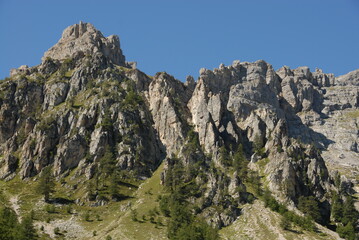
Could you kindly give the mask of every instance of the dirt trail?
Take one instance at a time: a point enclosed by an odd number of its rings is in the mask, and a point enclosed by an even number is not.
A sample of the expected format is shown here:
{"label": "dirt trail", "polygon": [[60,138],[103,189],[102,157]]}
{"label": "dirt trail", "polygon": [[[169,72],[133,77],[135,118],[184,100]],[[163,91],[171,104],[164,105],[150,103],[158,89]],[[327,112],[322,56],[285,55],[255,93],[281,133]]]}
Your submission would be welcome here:
{"label": "dirt trail", "polygon": [[18,195],[14,196],[13,196],[9,199],[11,206],[11,207],[15,212],[19,220],[21,221],[22,218],[20,214],[20,206],[18,202],[19,201],[18,199]]}

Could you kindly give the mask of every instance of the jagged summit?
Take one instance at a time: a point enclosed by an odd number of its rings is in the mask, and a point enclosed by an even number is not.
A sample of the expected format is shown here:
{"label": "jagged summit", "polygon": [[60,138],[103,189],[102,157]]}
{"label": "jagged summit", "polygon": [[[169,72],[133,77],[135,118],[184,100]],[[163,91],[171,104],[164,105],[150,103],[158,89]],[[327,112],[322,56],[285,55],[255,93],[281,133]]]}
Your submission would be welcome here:
{"label": "jagged summit", "polygon": [[63,32],[61,39],[43,55],[42,61],[45,61],[46,58],[50,58],[60,60],[73,57],[77,55],[85,55],[102,54],[112,62],[117,65],[124,66],[126,65],[125,58],[120,47],[119,37],[115,35],[112,35],[108,37],[104,37],[102,33],[93,26],[93,24],[80,22],[79,24],[75,24],[66,28]]}

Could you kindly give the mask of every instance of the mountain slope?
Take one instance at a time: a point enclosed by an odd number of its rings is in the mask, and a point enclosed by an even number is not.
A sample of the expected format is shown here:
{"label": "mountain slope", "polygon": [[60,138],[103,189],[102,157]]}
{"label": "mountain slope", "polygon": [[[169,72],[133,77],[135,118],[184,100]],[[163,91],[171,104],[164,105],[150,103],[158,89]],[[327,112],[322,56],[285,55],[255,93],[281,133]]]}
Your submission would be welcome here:
{"label": "mountain slope", "polygon": [[[46,52],[40,65],[31,68],[24,66],[11,71],[11,76],[0,83],[0,176],[5,180],[2,184],[6,194],[18,194],[10,191],[8,186],[19,184],[23,190],[26,183],[40,178],[44,168],[50,166],[55,177],[59,180],[50,205],[59,204],[61,211],[54,218],[73,222],[78,216],[61,216],[66,207],[71,206],[83,216],[89,211],[96,214],[104,212],[103,220],[75,220],[85,229],[76,234],[86,238],[104,238],[108,233],[130,239],[177,237],[181,234],[189,234],[191,228],[210,231],[206,224],[216,228],[222,228],[239,221],[248,203],[270,200],[279,206],[287,206],[279,213],[293,216],[304,221],[299,209],[309,216],[315,211],[317,222],[334,229],[348,223],[333,216],[334,198],[339,194],[339,201],[347,201],[354,192],[351,181],[326,168],[338,169],[345,174],[342,165],[358,166],[358,78],[355,72],[336,78],[319,70],[312,72],[305,66],[292,70],[285,66],[277,71],[262,59],[253,63],[236,61],[230,66],[221,65],[212,71],[201,68],[198,81],[189,76],[184,84],[163,71],[152,77],[136,69],[136,64],[126,62],[117,36],[104,37],[93,25],[82,22],[66,28],[58,43]],[[39,221],[44,223],[48,214],[41,209],[46,205],[36,193],[26,205],[37,204],[43,206],[33,208],[40,213]],[[186,224],[176,223],[174,210],[187,217]],[[149,235],[139,235],[138,228],[146,229]],[[290,239],[293,235],[281,230],[283,237]],[[53,236],[51,220],[47,226]],[[99,228],[95,234],[90,231]]]}

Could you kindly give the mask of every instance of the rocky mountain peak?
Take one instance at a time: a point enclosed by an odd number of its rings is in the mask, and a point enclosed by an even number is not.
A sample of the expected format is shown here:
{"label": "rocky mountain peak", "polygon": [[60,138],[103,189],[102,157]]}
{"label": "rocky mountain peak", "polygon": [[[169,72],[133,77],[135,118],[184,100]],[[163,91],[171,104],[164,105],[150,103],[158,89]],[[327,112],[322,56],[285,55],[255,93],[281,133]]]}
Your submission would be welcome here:
{"label": "rocky mountain peak", "polygon": [[104,56],[113,63],[117,65],[124,66],[126,65],[125,61],[125,57],[122,53],[120,46],[119,36],[113,35],[108,37],[104,37],[102,33],[93,26],[93,24],[80,22],[79,24],[75,24],[66,28],[63,32],[61,39],[52,47],[45,53],[42,59],[43,63],[47,58],[50,58],[60,60],[71,58],[78,56],[99,54]]}

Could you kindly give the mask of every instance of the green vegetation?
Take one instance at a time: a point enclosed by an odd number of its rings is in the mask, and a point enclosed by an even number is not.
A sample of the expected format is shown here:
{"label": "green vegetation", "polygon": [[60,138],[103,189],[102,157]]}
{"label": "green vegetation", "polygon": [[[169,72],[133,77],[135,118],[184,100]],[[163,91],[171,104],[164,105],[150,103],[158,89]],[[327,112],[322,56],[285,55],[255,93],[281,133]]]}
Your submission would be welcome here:
{"label": "green vegetation", "polygon": [[[262,199],[264,202],[266,207],[270,208],[272,211],[277,212],[282,215],[281,226],[282,226],[284,230],[291,230],[293,224],[303,229],[304,230],[311,231],[315,231],[316,229],[314,222],[313,222],[311,217],[305,216],[307,217],[302,217],[293,212],[288,210],[283,204],[278,203],[276,199],[272,196],[269,190],[265,190],[263,194]],[[303,205],[307,206],[304,202]]]}
{"label": "green vegetation", "polygon": [[340,237],[344,238],[348,240],[355,240],[357,239],[355,231],[355,226],[352,225],[355,225],[351,222],[350,222],[345,225],[346,226],[340,225],[338,226],[336,230]]}
{"label": "green vegetation", "polygon": [[359,218],[359,214],[356,210],[354,205],[354,201],[352,196],[346,196],[344,202],[342,201],[337,193],[333,193],[332,197],[332,201],[331,210],[332,217],[338,224],[337,228],[336,230],[341,237],[350,240],[356,240],[356,224]]}
{"label": "green vegetation", "polygon": [[132,110],[134,110],[140,106],[144,102],[142,97],[134,90],[134,83],[133,83],[130,81],[127,81],[132,83],[129,83],[127,89],[127,93],[124,99],[123,99],[122,103],[125,109]]}
{"label": "green vegetation", "polygon": [[21,239],[26,240],[30,240],[37,239],[37,234],[33,224],[33,220],[31,215],[28,215],[23,218],[21,223],[20,226],[20,236],[22,236]]}
{"label": "green vegetation", "polygon": [[39,179],[37,189],[38,193],[44,195],[44,198],[45,202],[48,202],[52,193],[54,193],[55,184],[55,180],[52,174],[52,167],[50,166],[48,166],[43,169]]}
{"label": "green vegetation", "polygon": [[261,176],[255,171],[249,171],[248,176],[246,182],[247,185],[251,188],[254,195],[258,196],[258,197],[262,195],[263,193],[261,180]]}
{"label": "green vegetation", "polygon": [[315,221],[319,223],[323,222],[322,221],[322,217],[320,213],[319,206],[317,201],[313,196],[303,197],[305,196],[300,196],[298,200],[298,209],[302,211],[306,216],[311,218]]}
{"label": "green vegetation", "polygon": [[199,134],[195,132],[192,125],[187,133],[187,141],[185,146],[184,153],[188,156],[192,153],[196,152],[199,148],[200,150],[200,145],[198,135]]}
{"label": "green vegetation", "polygon": [[26,141],[27,135],[25,133],[25,128],[23,125],[18,131],[18,133],[16,137],[16,142],[18,146],[20,146]]}
{"label": "green vegetation", "polygon": [[71,75],[73,74],[69,73],[69,69],[73,68],[73,66],[74,62],[72,58],[68,58],[64,60],[63,61],[58,71],[61,77],[62,76],[67,77],[71,77]]}
{"label": "green vegetation", "polygon": [[355,110],[347,112],[345,114],[346,119],[347,118],[359,118],[359,110]]}
{"label": "green vegetation", "polygon": [[264,157],[265,157],[266,152],[265,154],[265,152],[264,143],[262,137],[259,135],[255,135],[253,143],[253,152],[257,153],[259,156]]}
{"label": "green vegetation", "polygon": [[247,180],[248,178],[248,163],[249,163],[245,156],[243,149],[243,146],[240,144],[237,151],[236,152],[233,157],[233,167],[235,171],[237,171],[239,178],[243,181]]}
{"label": "green vegetation", "polygon": [[19,223],[16,214],[12,209],[7,207],[4,207],[0,209],[0,239],[5,240],[33,240],[38,238],[37,234],[33,224],[33,220],[32,220],[31,216],[25,216],[22,221],[23,222]]}
{"label": "green vegetation", "polygon": [[51,115],[50,116],[46,118],[42,118],[40,122],[36,125],[37,129],[41,131],[45,131],[49,130],[52,126],[52,124],[56,123],[56,121],[55,116]]}
{"label": "green vegetation", "polygon": [[169,161],[171,165],[167,171],[165,183],[168,193],[167,195],[161,197],[160,204],[160,209],[163,214],[169,218],[167,230],[169,239],[218,239],[218,230],[210,226],[202,219],[194,214],[195,206],[186,200],[190,197],[197,196],[198,192],[198,188],[193,179],[185,171],[180,159],[173,156]]}
{"label": "green vegetation", "polygon": [[231,166],[233,161],[232,160],[229,153],[228,152],[225,146],[221,146],[219,150],[220,157],[219,161],[220,159],[221,164],[223,164],[223,166]]}

